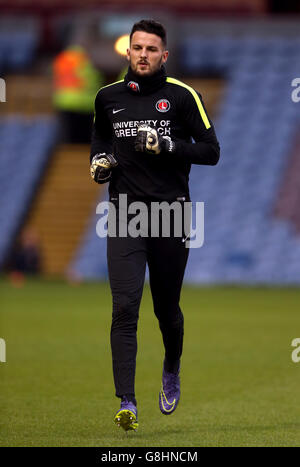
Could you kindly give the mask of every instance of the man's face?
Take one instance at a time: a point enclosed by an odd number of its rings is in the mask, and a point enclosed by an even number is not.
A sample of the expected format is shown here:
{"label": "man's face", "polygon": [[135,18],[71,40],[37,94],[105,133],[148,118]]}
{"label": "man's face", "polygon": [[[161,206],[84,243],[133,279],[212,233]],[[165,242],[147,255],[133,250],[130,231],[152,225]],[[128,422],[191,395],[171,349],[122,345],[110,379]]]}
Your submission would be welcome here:
{"label": "man's face", "polygon": [[160,37],[156,35],[141,31],[135,31],[132,37],[130,47],[127,51],[127,58],[133,71],[140,76],[150,76],[160,69],[161,66],[167,61],[168,53],[165,49],[162,41]]}

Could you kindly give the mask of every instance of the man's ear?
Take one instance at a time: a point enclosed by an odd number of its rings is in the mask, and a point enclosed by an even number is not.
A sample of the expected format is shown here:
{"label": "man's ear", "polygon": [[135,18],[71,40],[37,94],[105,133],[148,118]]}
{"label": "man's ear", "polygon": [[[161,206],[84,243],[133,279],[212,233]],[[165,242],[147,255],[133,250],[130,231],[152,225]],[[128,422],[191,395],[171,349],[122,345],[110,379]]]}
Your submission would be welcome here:
{"label": "man's ear", "polygon": [[129,62],[130,60],[130,50],[131,49],[127,48],[127,53],[126,57]]}
{"label": "man's ear", "polygon": [[163,63],[166,63],[169,55],[169,51],[165,50],[163,53],[162,58]]}

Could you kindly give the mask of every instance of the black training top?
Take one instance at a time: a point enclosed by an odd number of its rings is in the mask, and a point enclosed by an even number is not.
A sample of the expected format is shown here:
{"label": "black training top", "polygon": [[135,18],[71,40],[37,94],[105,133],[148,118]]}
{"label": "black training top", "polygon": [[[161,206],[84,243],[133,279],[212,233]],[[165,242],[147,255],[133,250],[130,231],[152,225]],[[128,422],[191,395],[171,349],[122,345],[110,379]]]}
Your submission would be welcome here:
{"label": "black training top", "polygon": [[[166,76],[164,67],[153,76],[140,78],[129,68],[125,79],[101,88],[97,94],[95,102],[95,115],[91,149],[91,158],[98,153],[113,153],[119,165],[113,169],[109,187],[110,196],[125,193],[132,199],[141,200],[171,201],[181,198],[189,200],[189,192],[188,181],[191,164],[215,165],[219,159],[220,149],[212,123],[208,116],[199,93],[180,81]],[[146,123],[157,129],[160,134],[170,136],[176,143],[175,153],[154,155],[134,151],[134,141],[137,134],[137,127],[142,123]]]}

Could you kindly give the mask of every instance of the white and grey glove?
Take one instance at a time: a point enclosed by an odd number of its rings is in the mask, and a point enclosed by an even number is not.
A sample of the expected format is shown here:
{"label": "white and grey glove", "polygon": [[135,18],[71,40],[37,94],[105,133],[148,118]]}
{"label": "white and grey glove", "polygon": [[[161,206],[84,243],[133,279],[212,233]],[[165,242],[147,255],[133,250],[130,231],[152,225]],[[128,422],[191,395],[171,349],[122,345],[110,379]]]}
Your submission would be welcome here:
{"label": "white and grey glove", "polygon": [[90,167],[90,173],[92,178],[96,183],[103,184],[109,181],[111,177],[111,173],[112,169],[118,165],[117,161],[112,154],[100,153],[95,155],[92,159]]}
{"label": "white and grey glove", "polygon": [[161,136],[156,129],[146,124],[141,124],[137,129],[137,134],[134,145],[135,151],[144,152],[151,154],[174,153],[175,149],[175,142],[168,136]]}

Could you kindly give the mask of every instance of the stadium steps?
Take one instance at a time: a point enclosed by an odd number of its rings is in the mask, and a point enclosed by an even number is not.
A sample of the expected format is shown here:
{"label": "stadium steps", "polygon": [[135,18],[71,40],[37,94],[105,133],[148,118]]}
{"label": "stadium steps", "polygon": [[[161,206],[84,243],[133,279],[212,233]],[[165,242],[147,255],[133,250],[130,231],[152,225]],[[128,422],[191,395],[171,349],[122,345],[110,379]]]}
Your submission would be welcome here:
{"label": "stadium steps", "polygon": [[30,228],[37,232],[40,240],[43,263],[43,273],[51,275],[63,274],[72,256],[78,245],[80,239],[93,210],[93,206],[99,196],[99,186],[92,182],[89,176],[89,147],[85,145],[62,145],[57,148],[43,182],[33,205],[24,229]]}

